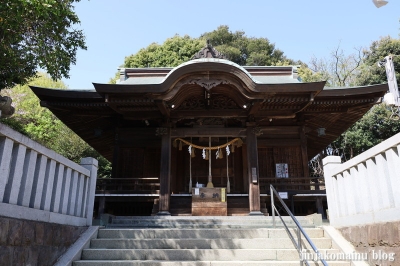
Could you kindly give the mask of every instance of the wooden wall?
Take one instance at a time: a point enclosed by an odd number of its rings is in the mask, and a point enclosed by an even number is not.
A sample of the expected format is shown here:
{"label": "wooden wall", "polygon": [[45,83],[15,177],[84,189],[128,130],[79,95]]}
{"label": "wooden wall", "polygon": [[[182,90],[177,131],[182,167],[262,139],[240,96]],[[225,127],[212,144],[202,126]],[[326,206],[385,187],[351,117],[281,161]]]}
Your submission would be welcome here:
{"label": "wooden wall", "polygon": [[304,175],[302,159],[301,147],[297,146],[292,147],[266,147],[258,148],[259,164],[259,172],[260,178],[269,178],[276,177],[275,169],[276,170],[275,164],[280,163],[288,163],[288,169],[289,177],[303,177]]}

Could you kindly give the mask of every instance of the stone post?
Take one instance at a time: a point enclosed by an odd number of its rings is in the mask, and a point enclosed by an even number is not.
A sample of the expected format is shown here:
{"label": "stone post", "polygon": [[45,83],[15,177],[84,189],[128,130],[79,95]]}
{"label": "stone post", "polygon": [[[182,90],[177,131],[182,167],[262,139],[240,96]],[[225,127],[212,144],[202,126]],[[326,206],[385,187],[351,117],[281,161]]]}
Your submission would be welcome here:
{"label": "stone post", "polygon": [[92,225],[93,213],[95,194],[96,184],[98,165],[98,161],[93,158],[89,157],[87,158],[82,158],[80,164],[82,166],[90,171],[90,175],[88,185],[87,196],[86,215],[87,221],[87,225],[90,226]]}
{"label": "stone post", "polygon": [[8,182],[9,174],[10,170],[13,144],[12,140],[6,137],[0,137],[0,203],[3,202],[4,192],[5,194],[5,188]]}
{"label": "stone post", "polygon": [[341,164],[341,158],[338,156],[328,156],[323,159],[323,163],[324,175],[326,191],[327,199],[329,214],[329,218],[332,226],[334,222],[334,218],[337,217],[338,200],[336,196],[334,188],[336,180],[332,175],[334,168]]}

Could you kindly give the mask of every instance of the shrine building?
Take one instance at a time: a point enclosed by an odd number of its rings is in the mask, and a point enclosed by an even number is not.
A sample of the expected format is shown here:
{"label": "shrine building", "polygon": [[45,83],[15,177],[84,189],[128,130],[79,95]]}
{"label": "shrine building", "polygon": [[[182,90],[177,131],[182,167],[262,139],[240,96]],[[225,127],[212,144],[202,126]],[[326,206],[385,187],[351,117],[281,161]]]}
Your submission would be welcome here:
{"label": "shrine building", "polygon": [[46,107],[78,135],[112,163],[112,178],[98,179],[95,203],[95,216],[105,213],[121,215],[268,215],[270,183],[278,190],[295,215],[305,215],[317,212],[326,215],[326,198],[323,177],[310,176],[308,162],[364,115],[375,104],[379,102],[388,89],[387,84],[346,88],[325,87],[325,82],[300,82],[295,66],[240,66],[228,60],[208,44],[189,61],[176,67],[152,68],[120,68],[120,78],[118,84],[104,84],[94,83],[94,90],[59,90],[35,87],[30,87],[40,99],[41,106]]}

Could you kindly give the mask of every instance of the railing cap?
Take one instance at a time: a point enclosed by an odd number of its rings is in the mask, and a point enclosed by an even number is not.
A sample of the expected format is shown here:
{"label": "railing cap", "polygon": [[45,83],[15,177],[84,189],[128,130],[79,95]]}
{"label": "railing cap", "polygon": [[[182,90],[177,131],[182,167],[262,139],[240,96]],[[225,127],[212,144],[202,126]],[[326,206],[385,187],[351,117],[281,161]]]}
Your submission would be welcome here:
{"label": "railing cap", "polygon": [[92,165],[96,167],[98,167],[98,160],[94,159],[96,158],[89,157],[85,157],[87,158],[82,158],[80,162],[80,165]]}
{"label": "railing cap", "polygon": [[328,156],[324,158],[323,157],[322,163],[323,161],[323,166],[327,165],[328,164],[339,164],[341,163],[341,159],[340,156]]}

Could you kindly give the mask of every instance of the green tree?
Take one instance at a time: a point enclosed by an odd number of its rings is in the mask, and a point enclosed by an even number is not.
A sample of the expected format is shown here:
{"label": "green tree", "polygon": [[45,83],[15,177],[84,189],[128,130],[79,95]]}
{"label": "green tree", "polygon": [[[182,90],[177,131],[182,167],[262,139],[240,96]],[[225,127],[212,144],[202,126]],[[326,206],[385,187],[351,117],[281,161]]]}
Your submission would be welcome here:
{"label": "green tree", "polygon": [[[320,78],[328,80],[327,85],[340,84],[340,80],[345,81],[344,85],[353,85],[360,86],[385,83],[387,82],[386,72],[384,67],[379,67],[377,63],[383,59],[388,55],[400,55],[400,40],[388,37],[384,37],[379,40],[372,42],[369,48],[364,50],[360,60],[354,60],[354,55],[346,56],[341,52],[333,56],[331,60],[319,60],[313,59],[311,65],[313,69],[313,65],[318,72],[314,72],[309,69],[301,69],[303,76],[310,81]],[[397,108],[392,108],[383,103],[376,105],[337,139],[332,143],[313,160],[310,164],[314,173],[320,173],[321,159],[328,155],[339,155],[344,162],[378,144],[382,141],[400,132],[400,124]],[[348,69],[348,75],[339,75],[339,77],[345,77],[345,79],[339,79],[334,67],[330,67],[336,62],[349,62],[349,67],[342,67],[342,69]],[[394,56],[394,62],[397,80],[400,85],[400,57]]]}
{"label": "green tree", "polygon": [[[81,158],[90,156],[99,160],[99,177],[108,177],[111,173],[111,166],[109,162],[99,154],[59,120],[56,116],[47,109],[40,107],[39,100],[30,89],[28,85],[18,85],[10,89],[6,89],[2,91],[6,96],[12,97],[17,111],[12,117],[0,119],[0,122],[8,125],[21,133],[64,156],[69,159],[78,163]],[[32,79],[27,83],[30,85],[51,88],[66,89],[66,85],[60,81],[53,81],[47,74],[39,73],[37,77]]]}
{"label": "green tree", "polygon": [[357,122],[345,132],[330,146],[336,154],[341,156],[343,161],[348,160],[387,139],[400,132],[400,124],[398,120],[393,118],[393,114],[391,108],[383,103],[375,106]]}
{"label": "green tree", "polygon": [[217,28],[216,30],[202,34],[199,38],[204,40],[208,39],[215,48],[226,56],[230,60],[240,65],[255,66],[265,66],[280,65],[284,62],[285,65],[294,64],[300,64],[300,61],[294,61],[285,57],[283,52],[280,50],[275,48],[275,45],[266,38],[261,38],[247,37],[243,31],[238,31],[234,32],[230,31],[228,26],[222,25]]}
{"label": "green tree", "polygon": [[174,37],[168,39],[161,45],[154,43],[151,44],[147,47],[140,50],[136,54],[129,56],[125,58],[124,67],[131,68],[160,67],[173,67],[190,60],[193,55],[206,45],[203,40],[197,39],[192,38],[186,35],[182,37],[176,34]]}
{"label": "green tree", "polygon": [[364,53],[363,65],[359,74],[356,81],[358,85],[366,85],[383,83],[387,82],[386,72],[384,67],[379,67],[377,63],[382,60],[389,55],[394,55],[393,60],[395,68],[396,76],[398,84],[400,84],[400,39],[394,39],[388,36],[380,39],[380,40],[372,42],[369,49],[365,50]]}
{"label": "green tree", "polygon": [[81,0],[3,0],[0,6],[0,53],[2,61],[0,65],[0,90],[13,87],[17,84],[24,84],[36,75],[37,68],[45,69],[50,76],[55,80],[59,80],[63,77],[69,77],[68,74],[71,64],[75,64],[76,60],[76,53],[79,48],[86,49],[84,37],[82,31],[75,28],[80,22],[74,11],[73,3]]}
{"label": "green tree", "polygon": [[[145,67],[174,67],[190,60],[195,53],[206,46],[206,40],[210,40],[211,44],[220,52],[224,54],[228,59],[240,65],[287,65],[300,64],[300,61],[296,61],[286,58],[280,50],[275,48],[274,44],[270,43],[268,39],[264,38],[251,38],[246,36],[244,32],[240,31],[233,32],[229,30],[229,26],[220,26],[216,30],[202,34],[199,38],[193,38],[186,35],[182,37],[178,35],[168,39],[161,45],[156,43],[152,43],[147,47],[140,50],[135,54],[126,57],[122,67],[132,68]],[[115,84],[117,77],[109,81]]]}

